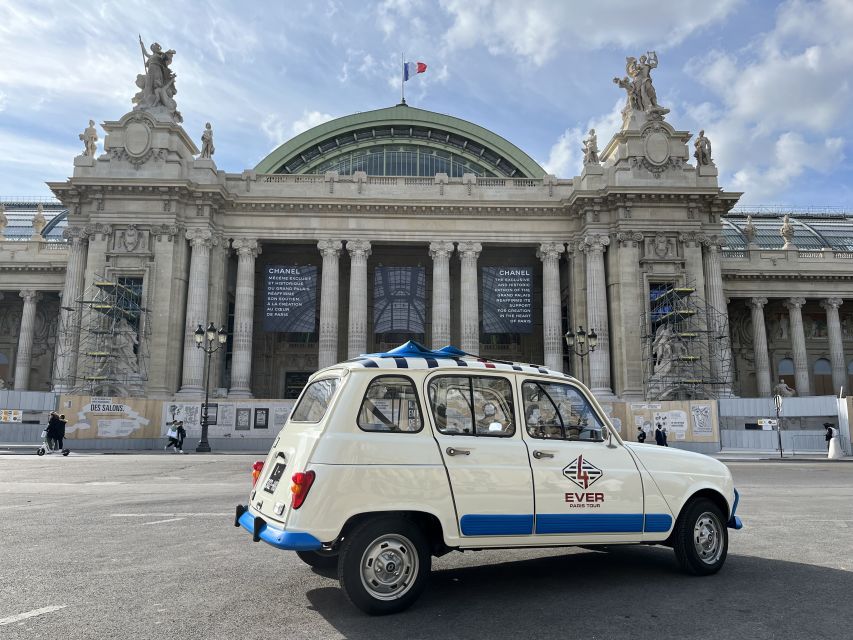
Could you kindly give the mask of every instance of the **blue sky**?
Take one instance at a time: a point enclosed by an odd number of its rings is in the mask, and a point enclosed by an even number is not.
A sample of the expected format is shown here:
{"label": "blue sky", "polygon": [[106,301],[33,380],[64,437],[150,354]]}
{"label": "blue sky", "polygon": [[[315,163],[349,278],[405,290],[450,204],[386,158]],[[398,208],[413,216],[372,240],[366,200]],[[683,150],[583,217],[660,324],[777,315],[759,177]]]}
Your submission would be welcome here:
{"label": "blue sky", "polygon": [[723,188],[744,193],[743,204],[831,205],[853,210],[850,148],[853,120],[847,115],[853,105],[853,3],[849,0],[796,0],[785,2],[726,0],[599,0],[592,2],[533,0],[335,0],[260,2],[43,2],[4,0],[0,4],[0,197],[50,195],[43,182],[66,179],[82,146],[77,137],[89,121],[116,120],[130,110],[136,74],[143,70],[136,34],[176,50],[177,98],[187,131],[197,141],[207,120],[214,125],[217,167],[233,173],[253,167],[275,147],[299,132],[333,117],[390,106],[399,102],[399,56],[428,63],[429,70],[406,84],[410,105],[467,119],[503,135],[557,175],[570,178],[580,172],[582,138],[590,126],[596,127],[602,149],[617,127],[624,94],[611,80],[624,74],[625,57],[656,49],[661,64],[653,75],[660,103],[672,110],[666,119],[677,129],[697,132],[702,127],[712,142]]}

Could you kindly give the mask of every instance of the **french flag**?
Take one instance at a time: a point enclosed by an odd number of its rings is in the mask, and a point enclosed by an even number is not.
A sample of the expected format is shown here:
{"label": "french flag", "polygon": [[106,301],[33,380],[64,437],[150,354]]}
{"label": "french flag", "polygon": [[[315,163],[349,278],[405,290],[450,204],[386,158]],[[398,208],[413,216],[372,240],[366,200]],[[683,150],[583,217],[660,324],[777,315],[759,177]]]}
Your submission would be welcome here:
{"label": "french flag", "polygon": [[420,62],[403,62],[403,77],[404,81],[408,81],[412,76],[425,72],[427,68],[427,64]]}

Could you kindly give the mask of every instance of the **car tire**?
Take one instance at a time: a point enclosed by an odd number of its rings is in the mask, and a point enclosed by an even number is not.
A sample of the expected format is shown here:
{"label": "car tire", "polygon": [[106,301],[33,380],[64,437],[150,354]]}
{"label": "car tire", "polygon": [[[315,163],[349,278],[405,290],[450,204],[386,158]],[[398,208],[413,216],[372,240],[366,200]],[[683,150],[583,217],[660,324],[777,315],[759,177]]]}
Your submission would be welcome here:
{"label": "car tire", "polygon": [[318,551],[297,551],[296,554],[305,564],[317,569],[329,569],[336,568],[338,563],[338,555],[336,552]]}
{"label": "car tire", "polygon": [[672,545],[679,564],[684,571],[692,575],[709,575],[717,572],[723,565],[727,556],[728,536],[725,517],[718,506],[707,498],[697,498],[690,501],[684,508],[676,523],[672,538]]}
{"label": "car tire", "polygon": [[357,607],[370,615],[384,615],[403,611],[414,603],[425,588],[431,568],[431,554],[427,538],[422,530],[412,521],[402,517],[384,516],[368,520],[357,526],[342,542],[338,567],[340,584],[347,597]]}
{"label": "car tire", "polygon": [[44,447],[40,447],[36,452],[38,456],[44,456],[46,451]]}

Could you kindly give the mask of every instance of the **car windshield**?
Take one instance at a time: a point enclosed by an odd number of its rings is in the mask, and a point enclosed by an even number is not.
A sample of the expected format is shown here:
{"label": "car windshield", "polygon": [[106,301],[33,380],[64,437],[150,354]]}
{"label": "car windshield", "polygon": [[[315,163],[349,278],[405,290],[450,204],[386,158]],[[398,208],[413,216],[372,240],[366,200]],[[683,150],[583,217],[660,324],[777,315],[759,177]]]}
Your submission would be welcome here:
{"label": "car windshield", "polygon": [[304,391],[290,418],[292,422],[299,422],[316,423],[322,420],[330,404],[339,383],[339,378],[327,378],[312,382]]}

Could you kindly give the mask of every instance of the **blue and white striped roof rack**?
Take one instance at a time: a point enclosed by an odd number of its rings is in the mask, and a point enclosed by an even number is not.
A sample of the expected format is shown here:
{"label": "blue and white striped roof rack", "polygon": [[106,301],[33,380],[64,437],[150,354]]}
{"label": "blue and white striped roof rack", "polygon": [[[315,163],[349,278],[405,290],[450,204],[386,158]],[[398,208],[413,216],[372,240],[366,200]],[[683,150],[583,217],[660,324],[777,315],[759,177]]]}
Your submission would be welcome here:
{"label": "blue and white striped roof rack", "polygon": [[571,375],[549,369],[541,365],[489,359],[468,353],[450,345],[437,350],[431,350],[414,341],[409,341],[387,352],[379,353],[363,354],[346,362],[347,364],[369,368],[392,369],[427,369],[441,367],[462,367],[501,370],[550,375],[574,379]]}

